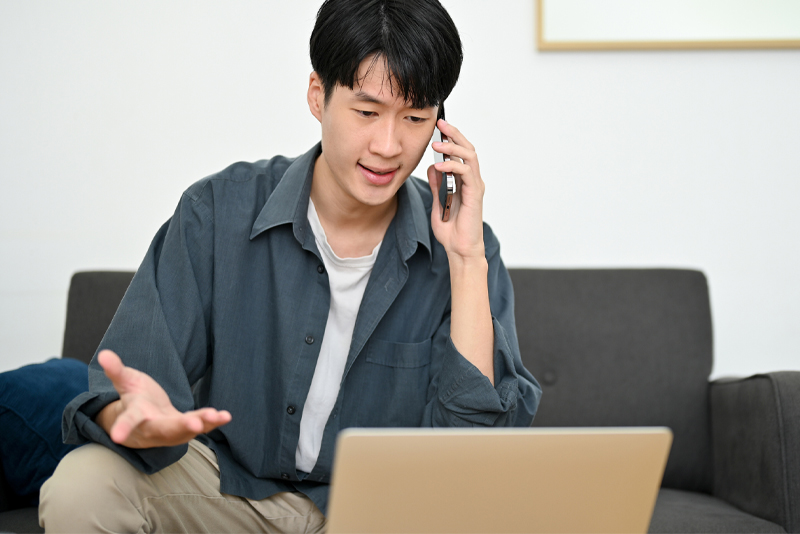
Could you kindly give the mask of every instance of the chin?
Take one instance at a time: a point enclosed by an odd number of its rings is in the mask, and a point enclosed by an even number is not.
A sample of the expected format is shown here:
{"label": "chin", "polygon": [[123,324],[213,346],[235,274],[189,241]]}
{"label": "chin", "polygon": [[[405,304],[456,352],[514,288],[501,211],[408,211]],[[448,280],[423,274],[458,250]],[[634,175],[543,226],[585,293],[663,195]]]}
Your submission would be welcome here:
{"label": "chin", "polygon": [[392,200],[395,196],[400,188],[408,177],[406,176],[402,177],[398,177],[388,183],[380,186],[367,183],[362,183],[359,188],[354,196],[363,204],[370,206],[380,206]]}
{"label": "chin", "polygon": [[396,190],[393,189],[374,194],[362,194],[358,199],[362,204],[373,207],[381,206],[392,200],[396,194]]}
{"label": "chin", "polygon": [[386,186],[378,187],[366,185],[353,192],[356,199],[362,204],[366,206],[376,207],[381,206],[392,200],[392,199],[396,194],[398,188],[391,185],[393,184],[387,184]]}

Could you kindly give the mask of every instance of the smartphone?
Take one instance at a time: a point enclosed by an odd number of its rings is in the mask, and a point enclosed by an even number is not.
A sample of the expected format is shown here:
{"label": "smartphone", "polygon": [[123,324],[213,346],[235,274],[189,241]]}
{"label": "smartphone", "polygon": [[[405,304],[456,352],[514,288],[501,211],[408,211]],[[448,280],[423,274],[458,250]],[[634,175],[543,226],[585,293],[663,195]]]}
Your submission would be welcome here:
{"label": "smartphone", "polygon": [[[456,193],[456,181],[453,173],[444,172],[440,183],[439,194],[439,198],[442,209],[442,221],[446,223],[449,219],[453,198]],[[450,142],[446,135],[442,134],[438,127],[434,128],[433,141],[446,142]],[[434,151],[435,162],[449,161],[451,156]],[[439,119],[444,119],[444,104],[442,103],[439,108],[437,123]]]}

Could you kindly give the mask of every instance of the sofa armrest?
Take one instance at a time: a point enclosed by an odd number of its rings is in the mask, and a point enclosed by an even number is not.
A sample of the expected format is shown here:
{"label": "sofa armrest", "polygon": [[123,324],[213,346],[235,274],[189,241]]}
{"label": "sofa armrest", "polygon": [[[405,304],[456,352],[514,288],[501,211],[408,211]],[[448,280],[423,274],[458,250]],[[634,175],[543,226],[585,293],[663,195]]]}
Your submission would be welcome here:
{"label": "sofa armrest", "polygon": [[789,532],[800,533],[800,423],[800,371],[788,371],[762,374],[740,379],[723,379],[712,382],[710,389],[711,418],[714,468],[714,494],[746,512],[779,524]]}

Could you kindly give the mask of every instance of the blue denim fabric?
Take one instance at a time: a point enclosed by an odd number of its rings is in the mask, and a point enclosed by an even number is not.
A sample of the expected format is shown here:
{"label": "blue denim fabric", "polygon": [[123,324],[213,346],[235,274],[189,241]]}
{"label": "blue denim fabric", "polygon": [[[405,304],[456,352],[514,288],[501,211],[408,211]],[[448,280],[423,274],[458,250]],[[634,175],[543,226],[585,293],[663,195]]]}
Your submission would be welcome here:
{"label": "blue denim fabric", "polygon": [[[294,464],[302,411],[313,376],[330,305],[329,281],[306,216],[315,160],[322,149],[319,144],[296,160],[279,157],[254,163],[238,163],[189,187],[172,217],[157,233],[99,348],[117,351],[125,364],[151,375],[162,385],[178,410],[185,411],[206,405],[231,411],[232,422],[200,438],[217,453],[221,471],[221,491],[258,500],[281,491],[303,491],[325,512],[336,434],[346,427],[530,426],[542,392],[534,377],[522,366],[515,330],[511,281],[499,255],[499,245],[489,226],[484,225],[490,299],[494,328],[495,386],[457,351],[450,338],[450,287],[447,255],[430,230],[431,193],[427,183],[412,177],[398,191],[398,211],[386,233],[361,304],[337,401],[325,429],[317,466],[306,476],[297,472]],[[74,399],[64,412],[63,431],[67,443],[98,442],[116,451],[141,470],[152,474],[185,455],[188,446],[135,450],[116,445],[92,419],[106,405],[119,397],[94,357],[89,370],[90,391]]]}

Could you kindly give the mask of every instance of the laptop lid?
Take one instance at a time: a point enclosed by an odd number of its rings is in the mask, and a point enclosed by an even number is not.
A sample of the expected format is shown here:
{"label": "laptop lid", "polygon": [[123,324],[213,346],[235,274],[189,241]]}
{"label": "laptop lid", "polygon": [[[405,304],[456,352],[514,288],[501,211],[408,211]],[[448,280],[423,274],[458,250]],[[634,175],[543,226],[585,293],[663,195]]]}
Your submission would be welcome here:
{"label": "laptop lid", "polygon": [[647,532],[673,436],[668,428],[624,428],[380,429],[346,429],[338,437],[332,476],[327,533],[425,533]]}

